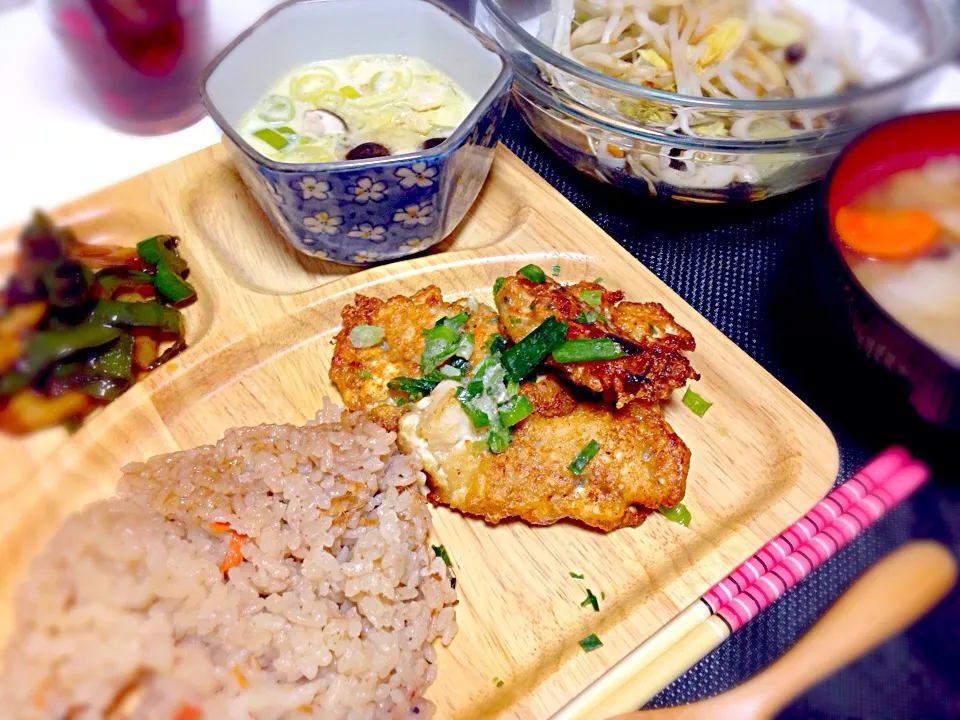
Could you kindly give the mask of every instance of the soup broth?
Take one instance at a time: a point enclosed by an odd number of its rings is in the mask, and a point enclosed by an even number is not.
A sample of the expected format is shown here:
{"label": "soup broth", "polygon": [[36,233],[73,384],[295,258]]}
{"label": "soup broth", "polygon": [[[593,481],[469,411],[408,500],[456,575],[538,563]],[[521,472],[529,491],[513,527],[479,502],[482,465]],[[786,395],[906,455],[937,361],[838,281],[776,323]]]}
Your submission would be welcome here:
{"label": "soup broth", "polygon": [[295,68],[279,79],[241,122],[238,128],[243,138],[262,154],[280,162],[307,163],[360,159],[408,153],[438,145],[456,129],[474,107],[475,101],[453,80],[425,60],[397,55],[365,55],[312,63]]}
{"label": "soup broth", "polygon": [[952,362],[960,364],[960,156],[930,160],[920,168],[897,173],[865,193],[852,205],[839,210],[836,220],[838,233],[846,245],[848,263],[857,279],[879,305],[899,323]]}

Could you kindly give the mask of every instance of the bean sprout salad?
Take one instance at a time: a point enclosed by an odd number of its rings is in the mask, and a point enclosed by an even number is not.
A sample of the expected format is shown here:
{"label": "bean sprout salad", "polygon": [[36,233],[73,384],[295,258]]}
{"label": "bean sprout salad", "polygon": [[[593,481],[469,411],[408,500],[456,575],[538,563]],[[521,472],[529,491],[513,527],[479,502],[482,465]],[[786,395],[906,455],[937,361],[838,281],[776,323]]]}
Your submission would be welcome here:
{"label": "bean sprout salad", "polygon": [[[830,127],[831,117],[822,111],[759,112],[684,106],[688,98],[714,98],[724,100],[781,100],[833,95],[854,87],[861,79],[837,35],[817,25],[812,18],[787,3],[760,0],[555,0],[554,9],[542,22],[539,38],[559,53],[608,76],[643,87],[678,94],[677,103],[637,99],[586,85],[558,72],[545,72],[547,80],[577,101],[608,116],[632,122],[665,135],[752,141],[783,138]],[[588,140],[599,164],[646,179],[652,189],[659,183],[691,188],[722,188],[735,184],[759,184],[770,170],[757,155],[710,156],[702,151],[663,146],[651,151],[651,143],[623,144],[624,137],[594,138]]]}

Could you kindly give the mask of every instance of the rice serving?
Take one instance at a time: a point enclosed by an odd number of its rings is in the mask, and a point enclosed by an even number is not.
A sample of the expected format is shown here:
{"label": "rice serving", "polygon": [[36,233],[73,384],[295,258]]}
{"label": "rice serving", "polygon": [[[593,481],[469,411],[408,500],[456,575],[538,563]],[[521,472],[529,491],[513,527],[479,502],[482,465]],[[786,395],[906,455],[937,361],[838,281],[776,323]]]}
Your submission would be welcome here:
{"label": "rice serving", "polygon": [[95,503],[68,519],[35,563],[18,597],[17,626],[4,657],[0,686],[2,716],[27,719],[236,720],[288,718],[430,718],[434,708],[422,695],[436,677],[434,639],[449,644],[456,631],[453,603],[457,600],[449,570],[427,545],[431,522],[421,488],[424,478],[416,458],[398,453],[394,436],[359,414],[328,406],[308,426],[272,425],[230,430],[218,444],[159,457],[126,467],[116,497]]}

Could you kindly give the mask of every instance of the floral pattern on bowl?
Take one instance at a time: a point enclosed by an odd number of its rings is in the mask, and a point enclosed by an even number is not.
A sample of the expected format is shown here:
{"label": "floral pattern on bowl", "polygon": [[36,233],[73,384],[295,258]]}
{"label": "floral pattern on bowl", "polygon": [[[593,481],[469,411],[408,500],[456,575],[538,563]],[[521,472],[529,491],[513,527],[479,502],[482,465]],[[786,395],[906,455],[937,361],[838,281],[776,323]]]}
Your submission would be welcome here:
{"label": "floral pattern on bowl", "polygon": [[373,264],[422,252],[443,239],[462,219],[477,196],[488,173],[509,96],[505,89],[469,134],[464,135],[450,147],[441,147],[406,158],[385,158],[377,164],[354,168],[333,166],[327,171],[290,165],[282,171],[260,166],[231,142],[226,142],[236,165],[264,211],[291,246],[308,255],[345,264],[360,265]]}

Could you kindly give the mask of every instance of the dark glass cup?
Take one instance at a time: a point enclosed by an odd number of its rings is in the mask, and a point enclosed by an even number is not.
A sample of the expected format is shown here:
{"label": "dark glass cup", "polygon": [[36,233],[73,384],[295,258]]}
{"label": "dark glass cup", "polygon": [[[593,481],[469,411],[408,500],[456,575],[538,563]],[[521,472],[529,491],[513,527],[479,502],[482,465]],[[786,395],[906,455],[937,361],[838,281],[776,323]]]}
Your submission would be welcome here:
{"label": "dark glass cup", "polygon": [[207,0],[49,0],[54,30],[92,93],[94,106],[107,123],[123,131],[138,134],[162,134],[179,130],[199,120],[205,114],[194,84],[210,58],[209,21]]}

